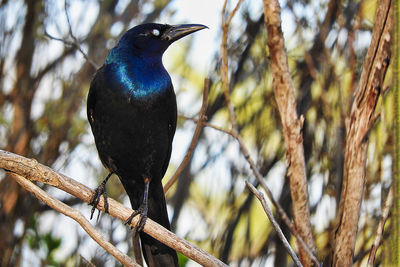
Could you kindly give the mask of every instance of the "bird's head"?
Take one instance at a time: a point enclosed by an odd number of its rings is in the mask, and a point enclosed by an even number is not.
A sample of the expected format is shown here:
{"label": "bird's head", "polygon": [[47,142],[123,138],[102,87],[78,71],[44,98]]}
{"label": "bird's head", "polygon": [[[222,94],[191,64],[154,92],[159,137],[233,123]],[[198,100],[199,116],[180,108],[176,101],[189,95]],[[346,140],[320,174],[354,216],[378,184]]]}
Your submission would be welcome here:
{"label": "bird's head", "polygon": [[139,25],[131,29],[124,34],[119,43],[119,45],[129,46],[134,48],[134,50],[143,54],[151,54],[155,56],[161,56],[168,47],[174,42],[185,36],[208,27],[203,25],[197,24],[191,24],[171,25],[163,24],[150,23],[146,24]]}

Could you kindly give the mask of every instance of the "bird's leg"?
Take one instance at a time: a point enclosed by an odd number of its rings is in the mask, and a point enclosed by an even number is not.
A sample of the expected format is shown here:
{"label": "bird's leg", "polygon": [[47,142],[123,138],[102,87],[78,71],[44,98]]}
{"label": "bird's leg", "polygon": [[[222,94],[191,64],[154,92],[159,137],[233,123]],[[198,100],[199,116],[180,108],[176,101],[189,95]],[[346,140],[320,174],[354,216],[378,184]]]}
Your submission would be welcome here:
{"label": "bird's leg", "polygon": [[148,206],[148,196],[150,179],[146,177],[144,180],[144,192],[143,199],[142,203],[137,210],[133,212],[129,218],[125,221],[125,224],[130,224],[132,220],[136,215],[140,214],[140,217],[135,229],[135,235],[139,232],[143,230],[147,218]]}
{"label": "bird's leg", "polygon": [[[104,199],[104,208],[106,213],[108,213],[108,203],[106,189],[106,184],[109,179],[114,172],[110,172],[99,186],[96,188],[90,203],[88,204],[93,205],[91,212],[90,220],[91,219],[92,219],[96,208],[100,200],[101,195],[103,195]],[[99,219],[100,211],[99,209],[97,220]]]}

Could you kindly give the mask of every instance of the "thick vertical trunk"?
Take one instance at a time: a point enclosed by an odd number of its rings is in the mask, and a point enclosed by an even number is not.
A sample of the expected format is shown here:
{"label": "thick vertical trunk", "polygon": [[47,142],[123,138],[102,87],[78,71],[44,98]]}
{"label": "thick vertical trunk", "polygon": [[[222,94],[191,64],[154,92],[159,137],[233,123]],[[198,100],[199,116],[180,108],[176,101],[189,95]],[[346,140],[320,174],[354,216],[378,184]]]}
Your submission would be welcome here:
{"label": "thick vertical trunk", "polygon": [[[296,106],[296,102],[294,96],[294,85],[290,75],[281,24],[281,20],[280,16],[281,10],[278,1],[272,0],[264,0],[264,13],[265,23],[268,34],[268,45],[271,67],[273,78],[273,85],[275,98],[279,110],[283,131],[287,154],[288,175],[289,179],[292,202],[293,217],[295,228],[313,253],[315,254],[316,250],[311,228],[309,207],[308,202],[308,195],[302,131],[302,122],[297,115]],[[301,263],[305,266],[312,266],[312,261],[304,249],[300,247],[299,251]]]}
{"label": "thick vertical trunk", "polygon": [[376,104],[378,100],[391,56],[390,45],[392,41],[393,9],[393,5],[391,0],[385,0],[379,2],[371,43],[365,59],[362,72],[358,86],[356,90],[350,116],[346,122],[346,144],[344,158],[344,169],[343,182],[339,207],[339,211],[337,228],[335,232],[335,240],[332,266],[351,266],[353,262],[353,258],[358,226],[359,216],[365,182],[366,161],[368,145],[368,135],[375,122],[378,117],[374,113]]}
{"label": "thick vertical trunk", "polygon": [[[33,0],[25,0],[27,12],[23,32],[22,44],[16,56],[16,81],[11,93],[11,97],[13,101],[13,118],[8,143],[6,149],[15,153],[26,156],[29,152],[29,148],[32,131],[32,126],[30,120],[30,113],[33,94],[31,87],[31,78],[30,73],[34,50],[35,30],[36,20],[41,8],[40,7],[41,3]],[[29,218],[26,213],[29,213],[32,206],[24,204],[30,196],[18,186],[18,185],[11,177],[7,176],[0,181],[0,236],[3,236],[0,240],[0,246],[1,266],[10,266],[15,265],[18,260],[18,252],[14,252],[14,248],[18,240],[14,237],[13,232],[15,223],[18,218]]]}

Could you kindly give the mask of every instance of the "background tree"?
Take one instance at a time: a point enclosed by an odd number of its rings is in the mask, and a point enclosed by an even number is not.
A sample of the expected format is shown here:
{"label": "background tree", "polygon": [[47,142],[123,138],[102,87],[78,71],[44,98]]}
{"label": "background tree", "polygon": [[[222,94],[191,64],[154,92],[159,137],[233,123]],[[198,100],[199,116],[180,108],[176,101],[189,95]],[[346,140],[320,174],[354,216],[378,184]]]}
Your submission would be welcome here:
{"label": "background tree", "polygon": [[[103,62],[108,51],[128,28],[139,23],[154,21],[175,23],[176,15],[186,6],[178,1],[45,1],[0,1],[0,64],[1,146],[6,150],[29,157],[75,178],[78,169],[83,183],[93,186],[105,175],[96,154],[84,111],[87,91],[97,65]],[[289,68],[294,82],[297,112],[305,118],[302,130],[311,219],[318,260],[322,261],[331,253],[343,177],[346,118],[350,115],[353,92],[357,86],[375,19],[376,1],[291,1],[280,2]],[[206,126],[201,132],[193,156],[183,170],[178,181],[167,193],[174,232],[197,245],[228,264],[241,266],[271,263],[277,266],[291,265],[291,261],[253,194],[245,189],[245,180],[259,186],[235,139],[223,132]],[[262,2],[243,1],[232,21],[227,37],[229,95],[236,115],[238,130],[253,160],[276,199],[289,216],[293,215],[281,122],[273,91],[266,30]],[[96,265],[115,264],[115,260],[100,249],[78,228],[50,210],[25,191],[9,176],[4,174],[0,182],[0,249],[2,267],[27,261],[27,254],[35,264],[74,264],[88,260]],[[216,32],[215,55],[206,72],[196,67],[196,61],[202,50],[196,42],[184,43],[164,60],[175,81],[180,116],[171,165],[165,179],[169,178],[182,159],[195,126],[193,122],[199,109],[204,76],[210,77],[211,84],[206,115],[208,124],[229,130],[231,126],[221,77],[219,44],[223,33],[219,23],[209,31]],[[393,136],[393,92],[390,88],[392,71],[389,67],[376,109],[380,116],[369,135],[365,185],[353,262],[358,265],[367,261],[392,177],[391,171]],[[130,230],[108,216],[102,216],[98,226],[113,244],[130,254]],[[89,214],[89,208],[74,198],[43,185],[45,190],[58,196],[66,203]],[[111,197],[128,203],[121,185],[114,179],[107,189]],[[277,217],[286,236],[294,246],[295,241],[286,225]],[[71,235],[69,239],[58,230],[54,222],[61,222]],[[223,2],[206,8],[217,8],[219,21]],[[379,264],[383,259],[379,249],[374,263]],[[232,10],[237,3],[228,1],[227,10]],[[194,23],[207,23],[200,21],[187,21]]]}

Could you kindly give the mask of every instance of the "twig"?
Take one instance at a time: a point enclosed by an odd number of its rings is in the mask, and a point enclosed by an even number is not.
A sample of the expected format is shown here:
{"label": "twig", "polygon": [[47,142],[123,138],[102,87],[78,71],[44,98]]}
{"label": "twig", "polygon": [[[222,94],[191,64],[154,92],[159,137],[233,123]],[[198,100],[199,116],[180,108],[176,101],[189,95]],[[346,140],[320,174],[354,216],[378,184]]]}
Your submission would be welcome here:
{"label": "twig", "polygon": [[[212,128],[216,130],[224,133],[230,135],[236,139],[236,137],[232,132],[232,131],[225,129],[219,126],[214,125],[207,122],[202,122],[203,126],[206,127]],[[187,120],[193,121],[194,123],[198,123],[199,120],[196,118],[188,117],[184,115],[179,115],[179,117],[180,117]]]}
{"label": "twig", "polygon": [[94,68],[98,69],[100,66],[97,64],[87,56],[87,55],[82,49],[80,46],[80,44],[75,42],[71,42],[64,39],[58,38],[50,34],[46,31],[44,32],[45,36],[46,36],[53,40],[59,41],[67,45],[71,46],[76,47],[79,51],[84,57]]}
{"label": "twig", "polygon": [[82,259],[84,263],[91,267],[96,267],[94,264],[81,255],[79,255],[81,259]]}
{"label": "twig", "polygon": [[236,117],[233,106],[230,100],[229,88],[228,73],[228,52],[227,45],[228,33],[229,25],[240,4],[243,0],[238,0],[237,4],[234,9],[230,14],[227,22],[225,22],[225,16],[226,10],[227,0],[225,0],[221,15],[222,19],[222,28],[223,32],[222,33],[221,50],[222,64],[220,65],[220,69],[222,81],[222,86],[229,114],[229,118],[231,123],[232,130],[234,134],[237,134],[238,130],[237,122]]}
{"label": "twig", "polygon": [[208,94],[210,86],[210,79],[206,78],[204,81],[203,97],[202,101],[202,105],[199,113],[199,117],[196,126],[190,145],[186,153],[184,158],[174,174],[170,180],[165,184],[164,188],[164,192],[167,192],[172,185],[176,182],[180,175],[183,170],[186,166],[190,160],[192,156],[196,146],[198,142],[199,137],[204,124],[203,124],[206,119],[205,114],[207,107],[207,102]]}
{"label": "twig", "polygon": [[103,238],[103,237],[80,212],[74,209],[62,202],[52,197],[47,193],[43,190],[30,181],[19,175],[15,173],[9,172],[10,176],[14,179],[25,189],[33,194],[37,198],[41,201],[55,210],[71,218],[81,225],[81,226],[89,235],[95,241],[108,252],[116,258],[120,262],[125,266],[129,266],[140,267],[140,266],[132,261],[127,255],[123,253],[114,246],[109,242]]}
{"label": "twig", "polygon": [[269,219],[274,226],[274,227],[277,231],[278,236],[281,240],[284,246],[293,260],[296,266],[302,266],[301,262],[300,261],[287,240],[279,226],[279,225],[274,218],[271,210],[267,204],[265,199],[262,193],[256,189],[253,185],[246,180],[245,182],[247,186],[251,191],[259,200],[263,207],[263,208]]}
{"label": "twig", "polygon": [[[0,168],[7,170],[22,176],[32,181],[37,181],[55,187],[68,193],[90,204],[94,191],[82,184],[64,175],[58,173],[50,168],[39,163],[36,160],[23,157],[16,154],[0,150]],[[180,238],[160,225],[148,218],[144,227],[143,231],[163,243],[200,264],[204,266],[227,266],[227,265],[194,245],[185,240]],[[109,209],[109,213],[112,217],[117,218],[122,221],[126,221],[133,211],[111,198],[108,198]],[[102,197],[97,208],[104,211],[104,201]],[[131,226],[135,227],[140,218],[136,217],[132,219]]]}
{"label": "twig", "polygon": [[72,38],[73,42],[62,39],[54,36],[50,34],[45,30],[44,34],[48,37],[53,40],[59,41],[67,45],[71,46],[76,47],[86,60],[97,70],[100,66],[91,59],[89,57],[83,49],[82,49],[79,41],[72,32],[72,27],[70,21],[70,20],[67,9],[67,1],[65,0],[64,5],[65,3],[65,9],[64,9],[69,29],[69,34]]}
{"label": "twig", "polygon": [[69,34],[73,40],[74,41],[73,43],[81,53],[88,62],[96,69],[99,69],[97,68],[101,67],[88,57],[88,56],[83,50],[80,45],[80,43],[78,39],[75,36],[72,31],[72,26],[70,20],[69,14],[68,13],[67,0],[64,0],[64,9],[69,29]]}
{"label": "twig", "polygon": [[223,8],[222,24],[224,24],[228,26],[229,26],[233,18],[242,2],[242,0],[238,0],[237,4],[236,5],[232,11],[231,12],[229,16],[227,21],[225,23],[224,19],[224,15],[226,10],[227,2],[227,0],[225,0]]}
{"label": "twig", "polygon": [[374,242],[371,248],[368,260],[367,266],[369,267],[373,267],[374,265],[375,257],[377,250],[380,245],[382,241],[385,223],[390,213],[393,203],[393,186],[391,186],[387,195],[384,206],[382,210],[382,214],[377,228],[375,237]]}

